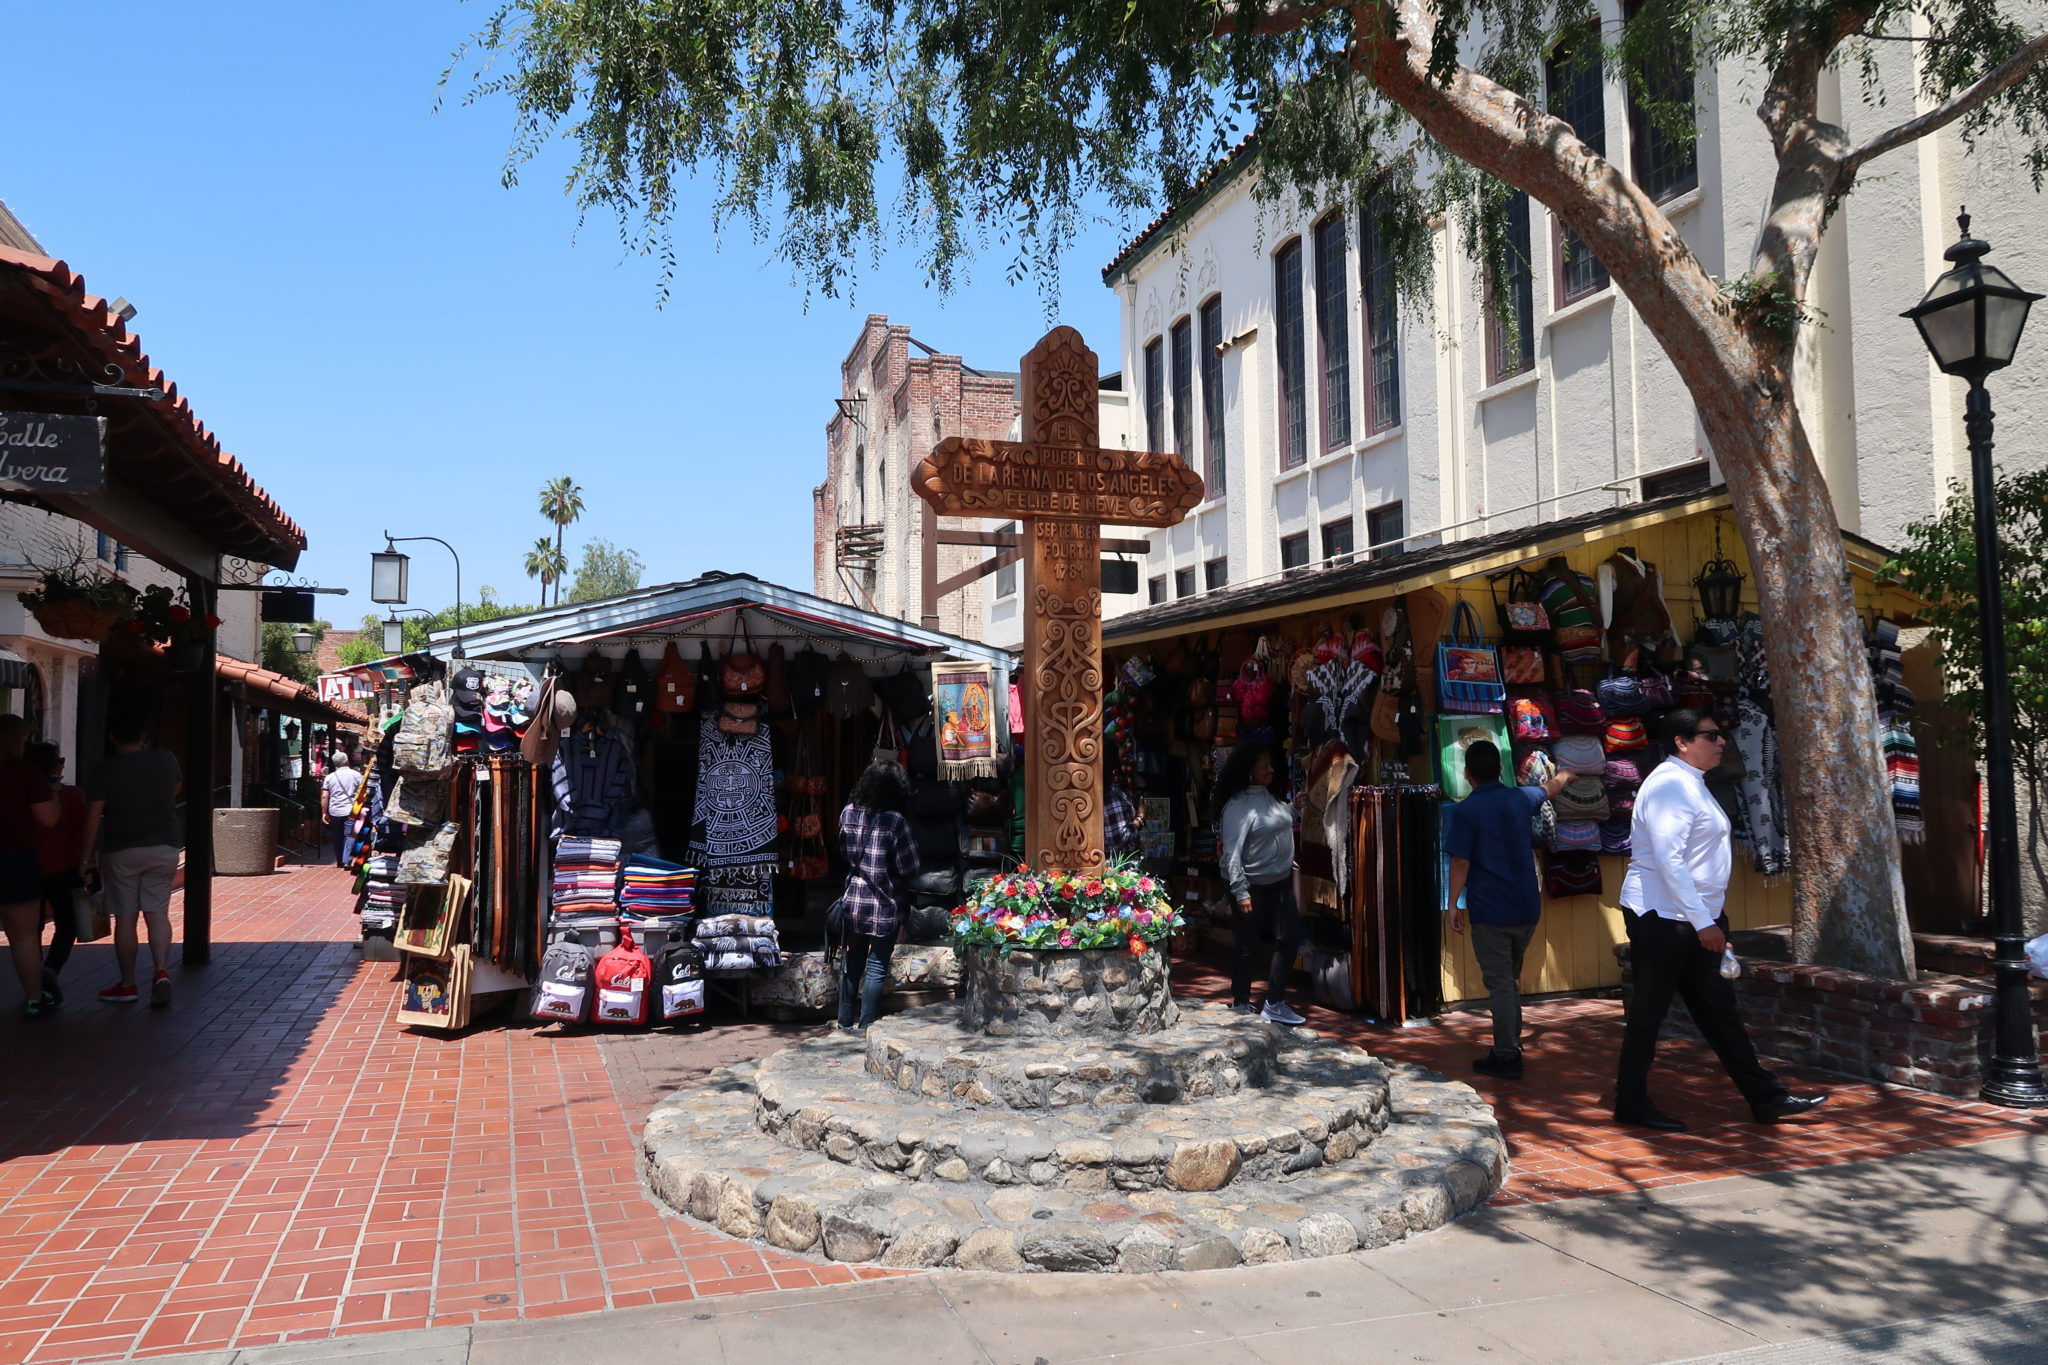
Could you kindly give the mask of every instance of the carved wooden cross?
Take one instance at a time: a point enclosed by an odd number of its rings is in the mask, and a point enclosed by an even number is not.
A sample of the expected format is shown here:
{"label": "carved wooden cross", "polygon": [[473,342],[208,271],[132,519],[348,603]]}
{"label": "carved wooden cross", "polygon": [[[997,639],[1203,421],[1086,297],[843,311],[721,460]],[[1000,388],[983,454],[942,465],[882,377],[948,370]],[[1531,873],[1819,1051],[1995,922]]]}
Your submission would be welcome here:
{"label": "carved wooden cross", "polygon": [[1105,692],[1101,653],[1100,528],[1103,523],[1163,527],[1178,523],[1202,499],[1203,483],[1176,455],[1099,447],[1098,359],[1072,327],[1051,330],[1022,361],[1023,437],[1020,443],[951,437],[939,443],[912,474],[913,489],[943,515],[1019,520],[1026,526],[1024,562],[1026,715],[1026,856],[1034,867],[1072,873],[1104,865],[1103,697]]}

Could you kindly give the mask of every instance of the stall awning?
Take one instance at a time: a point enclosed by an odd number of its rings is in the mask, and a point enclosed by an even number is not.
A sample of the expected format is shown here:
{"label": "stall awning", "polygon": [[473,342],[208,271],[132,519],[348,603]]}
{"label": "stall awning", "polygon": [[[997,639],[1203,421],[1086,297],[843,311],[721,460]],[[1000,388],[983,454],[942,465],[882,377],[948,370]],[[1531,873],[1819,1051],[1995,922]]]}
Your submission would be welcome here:
{"label": "stall awning", "polygon": [[[196,571],[215,556],[237,557],[267,565],[292,568],[306,545],[306,535],[194,414],[190,403],[153,363],[123,322],[64,262],[0,246],[0,408],[79,415],[92,403],[107,421],[107,489],[90,496],[37,495],[48,506],[117,536],[159,562]],[[161,391],[160,398],[78,392],[93,385]]]}
{"label": "stall awning", "polygon": [[[651,665],[668,642],[711,642],[721,655],[735,641],[750,641],[761,650],[780,642],[791,654],[807,645],[869,662],[914,655],[988,661],[1008,667],[1013,656],[1004,649],[834,602],[743,574],[712,572],[695,579],[464,627],[462,657],[543,662],[562,652],[578,657],[595,649],[617,657],[637,648]],[[456,632],[440,631],[432,637],[432,652],[447,659],[456,655]]]}
{"label": "stall awning", "polygon": [[216,674],[222,681],[243,687],[258,704],[303,720],[362,728],[370,723],[361,712],[351,711],[322,702],[314,689],[286,676],[250,663],[225,656],[216,656]]}
{"label": "stall awning", "polygon": [[[1103,623],[1106,646],[1130,646],[1168,638],[1194,630],[1210,631],[1342,607],[1513,567],[1587,543],[1690,517],[1730,509],[1725,489],[1718,487],[1574,515],[1543,523],[1438,544],[1322,569],[1289,571],[1275,579],[1227,588],[1137,610]],[[1841,532],[1852,566],[1872,573],[1892,556],[1885,548],[1845,530]]]}

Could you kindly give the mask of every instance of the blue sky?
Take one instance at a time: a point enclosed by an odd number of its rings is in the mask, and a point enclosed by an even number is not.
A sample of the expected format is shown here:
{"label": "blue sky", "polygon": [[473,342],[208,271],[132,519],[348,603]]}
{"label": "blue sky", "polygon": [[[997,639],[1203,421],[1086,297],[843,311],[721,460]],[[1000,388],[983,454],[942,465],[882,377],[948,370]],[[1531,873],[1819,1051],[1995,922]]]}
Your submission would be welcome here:
{"label": "blue sky", "polygon": [[[352,594],[328,603],[338,625],[366,613],[368,557],[383,533],[442,535],[461,550],[466,595],[488,582],[506,599],[534,600],[520,559],[544,526],[534,506],[541,483],[563,473],[583,484],[588,510],[569,542],[600,536],[639,551],[653,583],[723,567],[802,587],[810,583],[810,488],[819,481],[838,365],[869,311],[911,324],[920,340],[989,368],[1011,368],[1047,325],[1036,285],[1005,286],[1001,258],[976,261],[969,283],[945,300],[926,287],[908,248],[865,271],[853,298],[808,300],[787,269],[744,234],[713,237],[705,193],[677,215],[678,280],[666,309],[657,306],[657,264],[623,254],[610,219],[577,226],[556,155],[507,191],[498,182],[512,117],[505,103],[434,110],[439,72],[489,7],[446,0],[370,0],[348,5],[104,2],[13,11],[6,97],[15,133],[0,160],[0,198],[96,292],[136,303],[135,331],[208,423],[309,533],[302,572]],[[1135,224],[1097,225],[1066,260],[1060,315],[1113,357],[1117,310],[1098,273]],[[413,546],[413,604],[439,606],[452,598],[451,561],[436,545]]]}

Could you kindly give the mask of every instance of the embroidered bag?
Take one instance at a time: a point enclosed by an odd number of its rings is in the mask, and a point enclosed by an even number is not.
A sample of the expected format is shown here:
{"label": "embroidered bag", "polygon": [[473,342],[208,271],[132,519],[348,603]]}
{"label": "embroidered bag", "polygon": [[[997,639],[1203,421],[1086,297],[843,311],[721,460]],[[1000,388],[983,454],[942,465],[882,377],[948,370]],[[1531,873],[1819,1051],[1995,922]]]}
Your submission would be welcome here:
{"label": "embroidered bag", "polygon": [[1150,685],[1156,675],[1154,669],[1147,659],[1137,655],[1133,655],[1124,661],[1122,668],[1122,676],[1131,689],[1138,690]]}
{"label": "embroidered bag", "polygon": [[1611,753],[1646,749],[1648,745],[1647,731],[1641,719],[1632,718],[1613,720],[1606,727],[1604,741],[1606,750]]}
{"label": "embroidered bag", "polygon": [[1642,675],[1640,682],[1647,710],[1659,710],[1669,708],[1675,704],[1675,695],[1671,679],[1665,675],[1657,673]]}
{"label": "embroidered bag", "polygon": [[1546,680],[1546,666],[1542,649],[1527,645],[1511,645],[1502,650],[1504,682],[1514,686],[1541,686]]}
{"label": "embroidered bag", "polygon": [[1598,734],[1604,730],[1606,715],[1595,693],[1586,688],[1562,689],[1552,694],[1552,705],[1560,730],[1567,733]]}
{"label": "embroidered bag", "polygon": [[1503,709],[1506,693],[1502,680],[1498,649],[1484,644],[1471,603],[1461,600],[1453,614],[1451,636],[1437,645],[1437,667],[1439,698],[1443,710],[1473,713],[1498,713]]}
{"label": "embroidered bag", "polygon": [[1590,736],[1574,735],[1560,738],[1553,747],[1553,757],[1559,769],[1576,773],[1603,774],[1607,760],[1606,753],[1600,740]]}
{"label": "embroidered bag", "polygon": [[1599,777],[1582,774],[1572,778],[1554,799],[1560,821],[1600,821],[1608,819],[1611,814],[1604,785]]}
{"label": "embroidered bag", "polygon": [[1548,751],[1539,747],[1533,747],[1518,751],[1515,772],[1518,786],[1541,786],[1548,782],[1558,771],[1557,765]]}
{"label": "embroidered bag", "polygon": [[1548,614],[1540,601],[1536,581],[1527,571],[1519,568],[1507,572],[1507,601],[1496,605],[1503,641],[1516,644],[1542,645],[1550,641],[1551,625]]}
{"label": "embroidered bag", "polygon": [[1550,742],[1558,736],[1555,716],[1549,703],[1541,698],[1517,697],[1510,700],[1507,707],[1511,735],[1514,739],[1533,742]]}
{"label": "embroidered bag", "polygon": [[1581,895],[1600,895],[1603,890],[1602,871],[1596,855],[1592,852],[1561,851],[1553,852],[1546,860],[1545,893],[1552,898],[1564,898]]}
{"label": "embroidered bag", "polygon": [[1269,650],[1266,638],[1261,635],[1253,654],[1240,666],[1235,691],[1239,719],[1245,726],[1257,726],[1269,720],[1274,686],[1268,671]]}
{"label": "embroidered bag", "polygon": [[1603,779],[1605,785],[1611,789],[1627,789],[1632,790],[1640,784],[1642,775],[1635,761],[1625,758],[1609,758],[1604,766]]}
{"label": "embroidered bag", "polygon": [[1554,846],[1556,834],[1557,816],[1555,804],[1547,799],[1539,803],[1532,819],[1531,835],[1533,847],[1549,849]]}
{"label": "embroidered bag", "polygon": [[1556,827],[1554,846],[1559,852],[1575,850],[1593,853],[1601,848],[1600,826],[1597,821],[1559,818]]}
{"label": "embroidered bag", "polygon": [[1610,855],[1624,855],[1630,853],[1632,848],[1632,818],[1628,815],[1616,815],[1600,823],[1600,845],[1602,853]]}
{"label": "embroidered bag", "polygon": [[1601,707],[1608,717],[1638,716],[1645,713],[1649,708],[1641,682],[1637,677],[1626,673],[1617,673],[1598,681],[1595,691]]}

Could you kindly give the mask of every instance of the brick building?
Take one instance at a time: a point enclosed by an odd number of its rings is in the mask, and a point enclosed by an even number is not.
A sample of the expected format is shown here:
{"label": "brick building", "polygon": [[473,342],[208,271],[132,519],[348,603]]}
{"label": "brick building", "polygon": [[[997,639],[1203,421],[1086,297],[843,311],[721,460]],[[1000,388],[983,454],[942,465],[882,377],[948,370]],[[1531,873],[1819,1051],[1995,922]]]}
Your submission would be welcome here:
{"label": "brick building", "polygon": [[[943,596],[935,609],[922,602],[924,537],[933,528],[972,530],[1016,529],[993,522],[935,516],[910,488],[910,471],[942,438],[1015,439],[1019,432],[1018,372],[980,369],[932,349],[883,314],[870,314],[842,367],[836,409],[826,426],[827,464],[825,479],[813,489],[815,593],[912,622],[931,614],[925,625],[1012,648],[1020,646],[1019,568],[1012,566]],[[1130,449],[1128,403],[1118,374],[1102,379],[1099,397],[1100,443]],[[991,558],[993,549],[941,545],[938,552],[938,581]],[[1135,598],[1107,598],[1104,614],[1113,616],[1135,604]]]}

